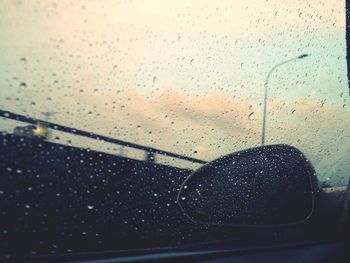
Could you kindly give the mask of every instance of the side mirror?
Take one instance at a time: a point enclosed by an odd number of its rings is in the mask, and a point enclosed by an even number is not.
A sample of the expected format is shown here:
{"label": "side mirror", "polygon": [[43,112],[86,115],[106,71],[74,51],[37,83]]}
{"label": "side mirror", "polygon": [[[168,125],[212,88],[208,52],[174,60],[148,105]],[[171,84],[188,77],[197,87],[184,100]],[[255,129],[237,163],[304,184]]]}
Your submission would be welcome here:
{"label": "side mirror", "polygon": [[314,192],[318,190],[317,181],[313,167],[300,151],[293,147],[286,145],[271,145],[250,149],[227,155],[206,164],[188,176],[180,188],[177,201],[183,212],[193,221],[199,223],[241,225],[273,225],[299,223],[309,218],[314,211]]}

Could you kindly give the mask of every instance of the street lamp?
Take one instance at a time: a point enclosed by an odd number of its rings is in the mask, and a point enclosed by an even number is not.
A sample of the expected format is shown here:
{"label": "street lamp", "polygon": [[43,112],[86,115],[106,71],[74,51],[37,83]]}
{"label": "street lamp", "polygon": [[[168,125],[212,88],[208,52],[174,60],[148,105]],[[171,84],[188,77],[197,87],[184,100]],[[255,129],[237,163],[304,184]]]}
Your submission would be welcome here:
{"label": "street lamp", "polygon": [[269,80],[273,72],[276,68],[280,66],[299,59],[303,59],[309,56],[309,54],[303,54],[296,57],[292,58],[277,64],[269,71],[264,84],[265,90],[264,100],[263,117],[262,128],[261,141],[261,145],[264,145],[265,143],[265,137],[266,123],[267,105],[268,90],[268,86]]}

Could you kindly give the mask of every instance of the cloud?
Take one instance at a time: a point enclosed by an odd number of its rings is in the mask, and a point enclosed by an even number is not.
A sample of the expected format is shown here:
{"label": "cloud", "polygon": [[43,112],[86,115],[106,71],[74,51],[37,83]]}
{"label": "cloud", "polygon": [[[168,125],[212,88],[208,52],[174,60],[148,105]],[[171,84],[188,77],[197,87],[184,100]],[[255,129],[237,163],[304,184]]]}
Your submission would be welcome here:
{"label": "cloud", "polygon": [[[222,155],[243,149],[260,145],[262,107],[258,105],[253,106],[245,99],[236,97],[232,94],[223,91],[209,92],[185,92],[175,88],[164,87],[147,96],[135,90],[129,89],[122,93],[118,103],[126,102],[126,108],[112,112],[105,112],[100,120],[95,120],[97,125],[104,123],[106,130],[112,136],[124,135],[124,139],[155,147],[208,160],[214,159]],[[291,102],[276,100],[270,102],[268,118],[267,143],[286,143],[295,146],[303,151],[315,166],[322,179],[332,177],[339,181],[350,171],[349,153],[350,155],[350,136],[348,136],[350,127],[349,110],[336,103],[327,103],[310,98]],[[116,130],[111,127],[106,127],[106,123],[114,123],[118,123]],[[247,116],[254,111],[254,119],[250,120]],[[141,125],[140,129],[133,130],[137,125]],[[106,102],[106,97],[98,100]],[[123,135],[119,130],[125,130]]]}

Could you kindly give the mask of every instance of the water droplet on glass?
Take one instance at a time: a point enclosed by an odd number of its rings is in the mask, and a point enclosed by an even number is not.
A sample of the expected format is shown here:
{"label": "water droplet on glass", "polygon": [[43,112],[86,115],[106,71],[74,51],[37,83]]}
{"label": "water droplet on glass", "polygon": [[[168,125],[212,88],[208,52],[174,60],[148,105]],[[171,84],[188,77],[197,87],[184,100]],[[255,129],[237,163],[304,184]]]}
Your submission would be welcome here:
{"label": "water droplet on glass", "polygon": [[252,112],[248,115],[248,119],[252,121],[253,120],[255,119],[254,114],[254,112]]}
{"label": "water droplet on glass", "polygon": [[292,112],[290,112],[294,115],[296,111],[297,110],[292,110]]}
{"label": "water droplet on glass", "polygon": [[86,207],[90,210],[94,208],[94,206],[90,205],[89,205]]}
{"label": "water droplet on glass", "polygon": [[152,82],[154,86],[157,80],[157,77],[155,76],[153,76]]}
{"label": "water droplet on glass", "polygon": [[21,87],[19,88],[26,88],[27,86],[28,85],[24,82],[21,82],[19,86]]}

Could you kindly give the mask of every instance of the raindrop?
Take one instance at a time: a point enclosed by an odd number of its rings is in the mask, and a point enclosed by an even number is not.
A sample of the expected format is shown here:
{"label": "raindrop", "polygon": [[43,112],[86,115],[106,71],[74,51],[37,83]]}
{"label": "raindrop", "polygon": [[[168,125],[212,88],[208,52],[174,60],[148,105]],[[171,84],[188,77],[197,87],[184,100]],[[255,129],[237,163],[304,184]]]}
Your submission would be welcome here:
{"label": "raindrop", "polygon": [[90,205],[89,205],[86,207],[90,210],[94,208],[94,206]]}
{"label": "raindrop", "polygon": [[294,115],[296,111],[297,110],[292,110],[292,112],[290,112]]}
{"label": "raindrop", "polygon": [[26,88],[27,86],[28,85],[24,82],[21,82],[19,86],[21,87],[19,88]]}
{"label": "raindrop", "polygon": [[254,114],[256,113],[252,112],[248,115],[248,119],[251,120],[251,121],[255,119]]}
{"label": "raindrop", "polygon": [[27,59],[24,57],[23,56],[20,60],[20,61],[25,63],[26,61],[27,63]]}

